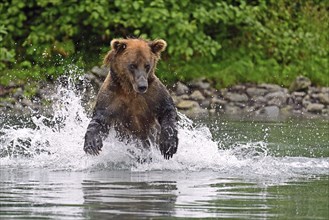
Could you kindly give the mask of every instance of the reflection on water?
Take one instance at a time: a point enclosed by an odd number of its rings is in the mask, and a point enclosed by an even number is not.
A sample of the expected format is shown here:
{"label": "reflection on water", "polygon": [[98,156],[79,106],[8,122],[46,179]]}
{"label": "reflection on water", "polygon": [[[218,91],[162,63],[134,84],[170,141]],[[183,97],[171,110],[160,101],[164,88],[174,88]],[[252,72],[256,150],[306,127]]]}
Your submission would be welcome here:
{"label": "reflection on water", "polygon": [[200,121],[191,121],[182,114],[179,124],[179,149],[171,160],[164,160],[157,148],[151,148],[147,156],[152,157],[152,162],[140,164],[130,152],[134,150],[134,155],[141,156],[133,145],[117,141],[113,132],[104,141],[103,151],[96,157],[85,155],[82,149],[84,135],[89,119],[81,102],[81,98],[73,88],[60,87],[55,95],[54,115],[46,116],[38,114],[26,117],[22,120],[9,115],[0,114],[0,218],[41,219],[106,219],[110,218],[133,219],[171,217],[180,218],[213,218],[266,219],[270,218],[289,219],[299,218],[310,219],[329,219],[329,121],[305,121],[297,120],[273,122],[228,120],[220,117],[205,118]]}
{"label": "reflection on water", "polygon": [[288,219],[299,217],[306,219],[327,219],[329,202],[328,197],[328,177],[306,178],[295,179],[281,184],[273,184],[255,180],[248,180],[226,176],[214,171],[190,172],[152,171],[146,172],[117,171],[77,172],[50,171],[39,169],[28,170],[6,169],[1,169],[1,193],[0,202],[1,208],[0,215],[2,219],[12,218],[33,219],[41,218],[66,219],[104,219],[120,217],[120,219],[138,219],[156,217],[186,217],[207,218],[213,217],[249,219],[265,219],[273,217]]}

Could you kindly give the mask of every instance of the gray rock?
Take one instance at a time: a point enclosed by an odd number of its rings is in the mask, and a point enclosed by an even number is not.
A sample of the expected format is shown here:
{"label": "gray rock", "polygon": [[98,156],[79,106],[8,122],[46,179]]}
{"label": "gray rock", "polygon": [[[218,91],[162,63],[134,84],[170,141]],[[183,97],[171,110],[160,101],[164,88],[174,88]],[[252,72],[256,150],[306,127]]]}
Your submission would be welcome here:
{"label": "gray rock", "polygon": [[280,111],[282,114],[288,116],[286,115],[290,115],[293,110],[293,107],[291,106],[286,106],[282,108],[281,107]]}
{"label": "gray rock", "polygon": [[209,109],[211,102],[209,99],[205,99],[201,101],[200,106],[201,107],[207,109]]}
{"label": "gray rock", "polygon": [[206,97],[212,97],[210,98],[214,97],[215,91],[205,90],[203,92]]}
{"label": "gray rock", "polygon": [[85,79],[86,79],[91,82],[94,83],[99,87],[102,85],[102,81],[97,77],[93,74],[92,73],[88,73],[85,75]]}
{"label": "gray rock", "polygon": [[321,90],[322,93],[328,93],[329,95],[329,87],[322,87]]}
{"label": "gray rock", "polygon": [[192,100],[201,101],[205,99],[205,98],[199,90],[195,90],[190,96],[190,97]]}
{"label": "gray rock", "polygon": [[210,83],[206,82],[205,78],[200,78],[198,79],[193,81],[189,83],[191,87],[201,89],[203,90],[211,88],[210,87]]}
{"label": "gray rock", "polygon": [[179,99],[188,100],[190,99],[189,95],[185,94],[178,96]]}
{"label": "gray rock", "polygon": [[187,94],[190,90],[184,83],[178,82],[176,85],[176,94],[179,95]]}
{"label": "gray rock", "polygon": [[179,97],[179,95],[187,94],[189,92],[189,88],[184,84],[180,82],[178,82],[175,87],[176,87],[176,93]]}
{"label": "gray rock", "polygon": [[109,72],[109,68],[107,67],[101,67],[101,68],[97,66],[94,66],[91,70],[92,73],[101,78],[105,79]]}
{"label": "gray rock", "polygon": [[227,93],[225,98],[232,102],[247,102],[248,100],[248,96],[246,94],[242,94],[227,92],[229,93]]}
{"label": "gray rock", "polygon": [[292,96],[297,97],[303,97],[307,94],[304,92],[292,92]]}
{"label": "gray rock", "polygon": [[209,114],[208,110],[198,107],[194,107],[188,110],[182,110],[183,113],[189,117],[196,118],[200,117],[204,117],[204,116]]}
{"label": "gray rock", "polygon": [[241,109],[239,107],[231,105],[226,105],[225,108],[225,113],[233,115],[233,114],[237,114],[241,112]]}
{"label": "gray rock", "polygon": [[306,95],[302,101],[302,105],[306,107],[307,106],[312,103],[309,95]]}
{"label": "gray rock", "polygon": [[329,109],[323,109],[322,112],[322,114],[328,116],[329,114]]}
{"label": "gray rock", "polygon": [[253,97],[251,100],[255,102],[257,104],[263,104],[267,102],[266,98],[262,96],[257,96],[259,97]]}
{"label": "gray rock", "polygon": [[213,98],[212,98],[211,102],[215,104],[219,104],[223,105],[227,104],[227,101],[223,99],[220,99],[216,97],[215,97]]}
{"label": "gray rock", "polygon": [[247,94],[251,97],[260,96],[264,96],[267,92],[267,90],[263,88],[250,87],[252,88],[248,88],[246,91]]}
{"label": "gray rock", "polygon": [[236,102],[232,104],[234,104],[234,105],[242,109],[246,107],[246,104],[241,102]]}
{"label": "gray rock", "polygon": [[209,112],[209,114],[213,115],[216,114],[216,110],[214,109],[210,109]]}
{"label": "gray rock", "polygon": [[14,98],[18,99],[22,98],[24,93],[22,88],[20,87],[18,87],[15,91],[13,95]]}
{"label": "gray rock", "polygon": [[235,85],[231,87],[230,90],[230,91],[234,91],[236,93],[241,93],[245,92],[246,88],[246,86],[244,85]]}
{"label": "gray rock", "polygon": [[215,97],[211,99],[210,107],[213,109],[224,109],[224,107],[227,103],[228,102],[222,99],[218,99],[217,97]]}
{"label": "gray rock", "polygon": [[307,105],[306,109],[308,112],[315,113],[321,113],[324,108],[324,105],[322,104],[315,103],[311,103]]}
{"label": "gray rock", "polygon": [[280,113],[280,109],[276,106],[267,106],[263,108],[258,111],[257,114],[262,115],[268,118],[274,119],[279,117]]}
{"label": "gray rock", "polygon": [[6,109],[4,108],[9,109],[13,109],[14,108],[14,104],[11,103],[7,101],[1,101],[0,104],[0,110],[2,108]]}
{"label": "gray rock", "polygon": [[200,108],[199,104],[197,103],[199,102],[188,100],[182,100],[177,104],[177,108],[182,110],[186,110],[194,108]]}
{"label": "gray rock", "polygon": [[272,84],[267,84],[263,83],[261,84],[257,87],[265,89],[269,92],[274,93],[272,92],[277,92],[282,90],[282,87],[278,86],[280,85]]}
{"label": "gray rock", "polygon": [[282,91],[278,91],[276,92],[270,93],[265,96],[266,99],[269,106],[270,105],[281,106],[285,104],[286,104],[287,98],[288,98],[288,94]]}
{"label": "gray rock", "polygon": [[316,87],[309,87],[307,91],[308,94],[321,93],[321,90],[323,89]]}
{"label": "gray rock", "polygon": [[23,105],[22,106],[26,107],[24,106],[32,107],[33,105],[32,101],[28,99],[24,98],[24,100],[23,98],[21,102],[19,102]]}
{"label": "gray rock", "polygon": [[320,93],[319,95],[318,93],[318,98],[321,103],[327,105],[329,105],[329,93]]}
{"label": "gray rock", "polygon": [[290,91],[307,91],[308,89],[311,85],[311,80],[308,78],[304,76],[298,76],[292,83],[289,88]]}

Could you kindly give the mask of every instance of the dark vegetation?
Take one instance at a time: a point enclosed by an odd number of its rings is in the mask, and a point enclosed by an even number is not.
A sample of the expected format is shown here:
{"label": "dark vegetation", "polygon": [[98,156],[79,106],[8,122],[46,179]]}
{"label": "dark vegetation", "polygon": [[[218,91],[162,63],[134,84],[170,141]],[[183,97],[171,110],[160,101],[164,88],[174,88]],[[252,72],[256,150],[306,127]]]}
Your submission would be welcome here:
{"label": "dark vegetation", "polygon": [[17,84],[36,83],[41,80],[53,80],[63,74],[81,74],[95,65],[100,65],[103,57],[109,49],[111,39],[121,37],[140,37],[148,39],[162,38],[167,41],[168,47],[159,66],[158,75],[169,84],[178,80],[187,81],[204,76],[215,83],[218,88],[246,82],[260,83],[265,82],[288,86],[297,75],[305,75],[316,85],[329,86],[329,0],[222,0],[190,0],[87,0],[81,1],[67,0],[40,0],[30,1],[12,0],[0,4],[0,85],[7,86],[13,83]]}

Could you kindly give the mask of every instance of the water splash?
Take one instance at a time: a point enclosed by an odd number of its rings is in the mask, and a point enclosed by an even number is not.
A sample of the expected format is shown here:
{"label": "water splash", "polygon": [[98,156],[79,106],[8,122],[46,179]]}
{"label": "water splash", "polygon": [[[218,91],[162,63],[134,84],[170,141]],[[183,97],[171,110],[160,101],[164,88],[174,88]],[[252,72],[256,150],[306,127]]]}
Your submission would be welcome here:
{"label": "water splash", "polygon": [[[135,171],[167,170],[178,171],[197,171],[209,169],[226,174],[247,177],[268,177],[274,179],[303,175],[326,175],[329,168],[329,158],[283,157],[274,157],[269,154],[266,140],[259,142],[234,143],[228,148],[222,148],[223,142],[213,140],[210,130],[205,126],[194,126],[192,121],[180,113],[181,119],[179,123],[179,144],[178,151],[171,160],[164,160],[158,149],[152,148],[148,153],[140,152],[131,144],[126,144],[118,141],[112,131],[104,141],[104,146],[101,154],[97,157],[86,155],[82,149],[84,134],[90,120],[83,104],[83,92],[78,92],[73,81],[69,80],[65,85],[59,85],[53,96],[53,115],[47,116],[38,114],[30,117],[30,122],[19,125],[4,125],[0,130],[0,166],[34,168],[48,168],[54,170],[71,170],[76,171],[110,169],[127,169]],[[152,158],[149,162],[142,164],[137,162],[136,156],[140,156]],[[0,116],[5,120],[5,116]]]}

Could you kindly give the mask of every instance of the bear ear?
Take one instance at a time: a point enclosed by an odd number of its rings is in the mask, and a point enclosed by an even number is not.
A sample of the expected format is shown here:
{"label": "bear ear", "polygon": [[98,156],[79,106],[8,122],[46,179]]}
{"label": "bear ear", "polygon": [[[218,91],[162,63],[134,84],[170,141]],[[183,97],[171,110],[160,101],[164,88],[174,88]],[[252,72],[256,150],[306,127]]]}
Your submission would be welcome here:
{"label": "bear ear", "polygon": [[164,40],[160,39],[159,40],[155,40],[150,42],[149,44],[152,52],[158,55],[163,51],[164,51],[167,45],[167,44]]}
{"label": "bear ear", "polygon": [[108,52],[104,58],[103,63],[105,66],[108,66],[113,59],[114,55],[114,53],[112,50]]}
{"label": "bear ear", "polygon": [[117,53],[122,52],[125,48],[126,50],[127,44],[121,40],[115,39],[111,41],[111,48],[115,50]]}
{"label": "bear ear", "polygon": [[103,63],[106,66],[108,66],[113,59],[115,55],[125,50],[127,46],[127,44],[121,40],[117,39],[113,39],[111,42],[111,46],[112,50],[109,51],[104,58]]}

